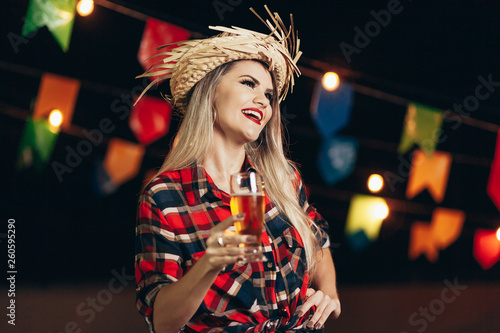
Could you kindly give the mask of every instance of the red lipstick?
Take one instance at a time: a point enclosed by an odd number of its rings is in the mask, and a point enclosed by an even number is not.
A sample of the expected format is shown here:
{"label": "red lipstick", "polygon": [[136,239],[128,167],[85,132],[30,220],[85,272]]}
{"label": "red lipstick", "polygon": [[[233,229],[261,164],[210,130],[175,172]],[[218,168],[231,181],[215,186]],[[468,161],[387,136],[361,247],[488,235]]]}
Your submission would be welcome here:
{"label": "red lipstick", "polygon": [[[243,112],[243,115],[252,121],[259,125],[261,125],[261,121],[263,118],[263,112],[256,108],[246,108],[242,110],[242,114]],[[244,112],[243,111],[247,111],[246,110],[255,112],[256,113],[259,115],[259,119],[257,119],[255,115],[247,114]]]}

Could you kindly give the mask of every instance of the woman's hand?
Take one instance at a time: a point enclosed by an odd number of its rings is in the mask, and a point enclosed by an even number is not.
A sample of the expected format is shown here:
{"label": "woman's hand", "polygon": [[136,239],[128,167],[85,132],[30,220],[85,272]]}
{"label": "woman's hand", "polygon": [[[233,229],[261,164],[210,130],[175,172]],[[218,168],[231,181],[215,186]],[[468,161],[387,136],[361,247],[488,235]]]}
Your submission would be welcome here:
{"label": "woman's hand", "polygon": [[246,214],[239,214],[237,215],[232,215],[211,229],[209,238],[207,240],[207,246],[206,251],[202,258],[209,266],[209,270],[221,271],[226,266],[241,261],[245,260],[246,256],[257,253],[255,247],[239,247],[240,243],[249,244],[256,241],[256,237],[252,235],[248,235],[226,234],[225,231],[237,221],[242,221]]}
{"label": "woman's hand", "polygon": [[210,235],[207,240],[207,247],[204,254],[191,268],[191,269],[176,282],[165,285],[158,293],[155,300],[153,313],[161,315],[153,315],[154,326],[156,332],[178,332],[194,315],[203,301],[205,296],[220,272],[226,265],[233,264],[239,260],[245,258],[246,248],[237,246],[242,243],[248,243],[256,240],[249,235],[225,235],[224,231],[232,225],[236,221],[244,219],[244,214],[240,215],[233,215],[218,224],[210,230]]}
{"label": "woman's hand", "polygon": [[306,300],[303,305],[299,313],[300,317],[309,311],[312,306],[316,306],[316,310],[309,322],[306,326],[309,328],[320,329],[324,324],[330,315],[334,319],[338,318],[341,312],[340,302],[338,297],[332,298],[328,295],[324,293],[320,290],[315,290],[308,287],[306,294]]}

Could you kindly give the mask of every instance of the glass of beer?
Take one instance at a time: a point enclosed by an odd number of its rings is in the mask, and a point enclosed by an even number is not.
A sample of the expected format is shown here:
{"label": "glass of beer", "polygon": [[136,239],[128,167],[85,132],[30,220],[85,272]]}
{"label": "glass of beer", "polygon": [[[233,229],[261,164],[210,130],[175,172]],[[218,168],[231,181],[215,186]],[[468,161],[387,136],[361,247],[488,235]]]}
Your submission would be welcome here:
{"label": "glass of beer", "polygon": [[[236,233],[242,235],[253,235],[257,237],[255,243],[246,245],[256,248],[255,252],[261,252],[262,235],[264,224],[265,204],[263,186],[263,180],[262,175],[256,172],[240,173],[231,175],[230,184],[231,199],[230,204],[232,214],[246,213],[244,220],[235,222]],[[248,261],[265,260],[261,254],[254,257],[250,257]]]}

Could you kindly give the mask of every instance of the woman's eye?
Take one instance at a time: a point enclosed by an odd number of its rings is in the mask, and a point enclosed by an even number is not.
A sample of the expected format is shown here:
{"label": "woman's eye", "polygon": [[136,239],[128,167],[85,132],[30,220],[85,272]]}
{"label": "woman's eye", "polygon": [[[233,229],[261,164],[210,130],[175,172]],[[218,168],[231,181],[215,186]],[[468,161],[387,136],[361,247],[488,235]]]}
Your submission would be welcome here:
{"label": "woman's eye", "polygon": [[244,85],[246,85],[252,88],[254,88],[255,84],[255,83],[249,80],[245,80],[241,82]]}
{"label": "woman's eye", "polygon": [[264,95],[266,96],[266,97],[271,103],[273,100],[273,95],[269,93],[268,93]]}

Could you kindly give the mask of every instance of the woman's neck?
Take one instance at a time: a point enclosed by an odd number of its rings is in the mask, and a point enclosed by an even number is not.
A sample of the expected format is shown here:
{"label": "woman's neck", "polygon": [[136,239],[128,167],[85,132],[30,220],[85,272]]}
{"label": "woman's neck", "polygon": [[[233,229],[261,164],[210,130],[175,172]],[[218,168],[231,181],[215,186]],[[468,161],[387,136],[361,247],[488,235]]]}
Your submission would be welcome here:
{"label": "woman's neck", "polygon": [[244,146],[233,146],[225,144],[220,144],[216,142],[210,148],[204,159],[200,162],[217,186],[220,189],[228,193],[230,189],[230,175],[236,173],[240,172],[245,160],[245,151]]}

